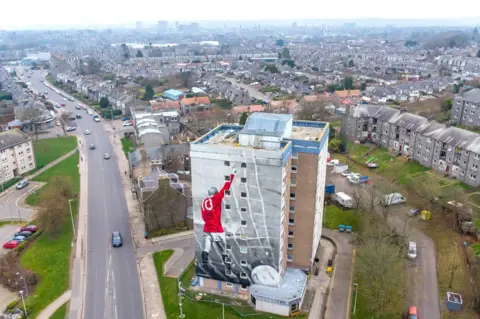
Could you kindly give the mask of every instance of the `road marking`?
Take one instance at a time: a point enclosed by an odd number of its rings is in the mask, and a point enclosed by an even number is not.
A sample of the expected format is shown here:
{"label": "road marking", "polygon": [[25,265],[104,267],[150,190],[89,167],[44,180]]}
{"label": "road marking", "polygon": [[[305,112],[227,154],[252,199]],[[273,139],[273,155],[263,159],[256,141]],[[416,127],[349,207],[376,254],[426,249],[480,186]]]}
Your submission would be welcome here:
{"label": "road marking", "polygon": [[26,192],[21,194],[22,195],[18,197],[15,202],[16,207],[22,209],[33,211],[35,211],[32,209],[20,207],[18,204],[18,201],[23,197],[27,195],[33,191],[41,185],[35,185],[35,186],[31,188]]}

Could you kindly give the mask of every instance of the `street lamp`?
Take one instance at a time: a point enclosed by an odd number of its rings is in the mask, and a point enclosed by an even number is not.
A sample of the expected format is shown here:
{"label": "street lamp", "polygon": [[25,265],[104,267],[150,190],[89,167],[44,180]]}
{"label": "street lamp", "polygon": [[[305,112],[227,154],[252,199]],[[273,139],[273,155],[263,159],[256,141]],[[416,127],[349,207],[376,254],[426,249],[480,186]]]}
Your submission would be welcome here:
{"label": "street lamp", "polygon": [[23,305],[25,316],[29,316],[28,315],[25,304],[24,300],[23,291],[24,290],[20,290],[19,293],[20,293]]}
{"label": "street lamp", "polygon": [[23,281],[26,294],[27,298],[28,296],[28,288],[24,277],[19,275],[21,274],[18,272],[17,271],[16,275],[21,277],[19,278],[23,280]]}
{"label": "street lamp", "polygon": [[76,234],[74,222],[72,209],[71,202],[75,199],[69,199],[69,207],[71,218],[73,232],[73,236],[75,240],[76,238]]}
{"label": "street lamp", "polygon": [[358,290],[358,283],[354,283],[355,291],[354,306],[353,314],[355,315],[356,311],[357,296]]}

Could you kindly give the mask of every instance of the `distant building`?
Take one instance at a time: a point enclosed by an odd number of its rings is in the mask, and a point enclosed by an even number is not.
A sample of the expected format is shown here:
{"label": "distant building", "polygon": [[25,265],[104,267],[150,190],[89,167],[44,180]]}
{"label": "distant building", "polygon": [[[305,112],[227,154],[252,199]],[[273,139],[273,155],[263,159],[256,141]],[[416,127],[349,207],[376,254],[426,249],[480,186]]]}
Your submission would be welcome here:
{"label": "distant building", "polygon": [[[295,314],[301,307],[306,289],[307,277],[303,270],[310,270],[316,257],[321,235],[329,128],[326,122],[294,121],[292,115],[280,114],[254,113],[249,118],[245,126],[235,125],[220,125],[191,144],[192,190],[194,225],[196,241],[196,264],[200,287],[211,290],[249,296],[256,310],[270,312],[285,316]],[[208,190],[212,187],[222,188],[235,168],[237,172],[230,188],[223,193],[220,223],[224,240],[220,243],[214,241],[209,245],[206,220],[201,211],[208,208]],[[209,223],[208,228],[216,226]],[[220,249],[223,243],[225,250]]]}
{"label": "distant building", "polygon": [[173,89],[169,89],[163,93],[163,97],[172,100],[177,101],[181,99],[185,96],[184,92],[177,90]]}
{"label": "distant building", "polygon": [[33,147],[30,137],[26,134],[17,129],[6,131],[0,133],[0,182],[4,183],[14,178],[22,175],[31,170],[35,169],[36,165]]}
{"label": "distant building", "polygon": [[158,21],[157,24],[157,28],[160,30],[164,31],[168,29],[168,21]]}

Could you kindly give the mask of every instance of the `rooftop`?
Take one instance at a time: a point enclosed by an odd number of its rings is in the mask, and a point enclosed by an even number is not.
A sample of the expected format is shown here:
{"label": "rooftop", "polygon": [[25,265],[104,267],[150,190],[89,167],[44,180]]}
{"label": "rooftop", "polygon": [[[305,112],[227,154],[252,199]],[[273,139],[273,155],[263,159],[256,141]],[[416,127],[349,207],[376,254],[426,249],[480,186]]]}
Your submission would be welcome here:
{"label": "rooftop", "polygon": [[295,121],[293,126],[292,131],[291,139],[300,140],[320,141],[322,135],[324,130],[324,126],[322,127],[297,126]]}
{"label": "rooftop", "polygon": [[7,149],[19,144],[30,141],[30,137],[24,133],[17,129],[7,131],[3,132],[0,133],[0,150]]}
{"label": "rooftop", "polygon": [[278,300],[287,302],[295,299],[302,298],[304,293],[307,280],[307,276],[302,270],[295,268],[286,268],[285,272],[278,285],[274,287],[257,284],[251,285],[250,289],[253,296],[257,298],[265,298]]}

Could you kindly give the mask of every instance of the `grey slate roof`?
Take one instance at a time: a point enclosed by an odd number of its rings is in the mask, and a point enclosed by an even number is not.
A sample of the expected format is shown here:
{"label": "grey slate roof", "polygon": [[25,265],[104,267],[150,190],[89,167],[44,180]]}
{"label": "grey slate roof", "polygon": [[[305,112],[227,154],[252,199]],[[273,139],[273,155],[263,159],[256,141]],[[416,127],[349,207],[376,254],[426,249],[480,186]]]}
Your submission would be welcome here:
{"label": "grey slate roof", "polygon": [[463,93],[462,98],[467,101],[470,102],[476,103],[480,103],[480,89],[476,88],[474,89],[473,89]]}
{"label": "grey slate roof", "polygon": [[421,116],[415,114],[407,113],[401,113],[393,118],[388,122],[409,130],[416,130],[421,127],[424,123],[429,121],[427,119]]}
{"label": "grey slate roof", "polygon": [[17,129],[7,131],[3,132],[0,133],[0,150],[2,150],[7,149],[19,144],[30,141],[30,137],[26,134]]}

